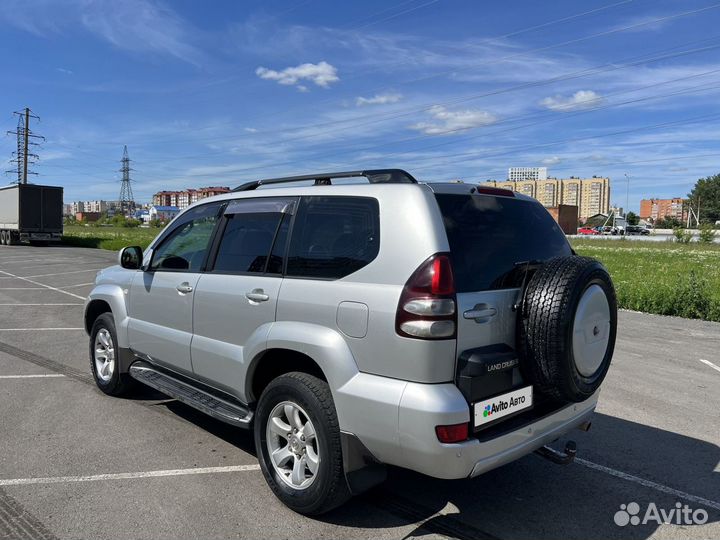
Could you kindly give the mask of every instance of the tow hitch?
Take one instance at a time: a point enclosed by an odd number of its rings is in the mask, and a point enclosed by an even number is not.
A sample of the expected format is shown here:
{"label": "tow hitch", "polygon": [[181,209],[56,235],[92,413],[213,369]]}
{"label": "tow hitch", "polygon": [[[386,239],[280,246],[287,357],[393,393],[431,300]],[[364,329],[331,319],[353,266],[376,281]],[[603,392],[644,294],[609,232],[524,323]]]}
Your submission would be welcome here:
{"label": "tow hitch", "polygon": [[575,458],[577,451],[577,444],[573,441],[568,441],[565,446],[564,452],[559,451],[549,447],[547,445],[535,450],[535,453],[552,462],[561,465],[566,465],[571,463]]}

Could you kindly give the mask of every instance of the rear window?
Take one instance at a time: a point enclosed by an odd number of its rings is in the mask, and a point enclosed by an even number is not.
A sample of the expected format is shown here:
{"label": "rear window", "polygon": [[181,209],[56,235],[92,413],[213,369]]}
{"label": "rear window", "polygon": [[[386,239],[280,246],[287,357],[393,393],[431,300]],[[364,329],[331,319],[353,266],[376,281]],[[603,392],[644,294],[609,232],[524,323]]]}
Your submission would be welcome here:
{"label": "rear window", "polygon": [[463,194],[435,194],[440,208],[450,247],[457,292],[465,292],[520,287],[525,267],[519,263],[534,261],[543,261],[554,257],[571,255],[571,249],[562,231],[552,217],[539,203],[508,197],[496,197],[481,195],[472,196]]}
{"label": "rear window", "polygon": [[314,278],[337,279],[348,275],[367,265],[377,256],[379,249],[379,212],[377,199],[362,197],[330,196],[326,197],[303,197],[293,227],[286,272],[287,276]]}

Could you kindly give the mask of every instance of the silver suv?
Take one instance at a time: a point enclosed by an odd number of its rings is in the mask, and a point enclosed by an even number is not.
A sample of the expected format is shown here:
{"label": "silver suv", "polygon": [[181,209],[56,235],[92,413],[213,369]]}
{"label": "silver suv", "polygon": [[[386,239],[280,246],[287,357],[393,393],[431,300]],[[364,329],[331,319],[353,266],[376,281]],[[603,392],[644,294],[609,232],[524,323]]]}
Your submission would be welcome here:
{"label": "silver suv", "polygon": [[290,508],[305,515],[325,512],[385,479],[385,465],[395,465],[443,479],[471,478],[536,450],[559,463],[572,459],[575,448],[558,451],[545,446],[574,428],[587,428],[614,350],[617,310],[613,284],[600,262],[576,256],[550,214],[534,199],[505,190],[460,183],[419,183],[406,171],[391,169],[314,175],[250,182],[227,194],[197,202],[178,215],[145,251],[133,246],[120,251],[119,265],[101,271],[85,306],[85,325],[90,337],[90,365],[98,387],[109,395],[124,395],[138,381],[229,424],[253,430],[259,462],[270,488]]}

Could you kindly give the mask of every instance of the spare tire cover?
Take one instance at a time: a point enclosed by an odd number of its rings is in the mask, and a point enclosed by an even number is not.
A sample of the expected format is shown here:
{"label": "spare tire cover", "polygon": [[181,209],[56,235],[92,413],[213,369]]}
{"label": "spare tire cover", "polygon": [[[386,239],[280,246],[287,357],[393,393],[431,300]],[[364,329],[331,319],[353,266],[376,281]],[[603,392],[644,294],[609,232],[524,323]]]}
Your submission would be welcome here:
{"label": "spare tire cover", "polygon": [[589,398],[599,387],[608,371],[614,350],[617,326],[617,301],[612,281],[606,269],[599,261],[587,257],[572,256],[552,259],[538,269],[528,283],[518,315],[518,353],[523,374],[534,385],[537,392],[558,400],[576,402]]}

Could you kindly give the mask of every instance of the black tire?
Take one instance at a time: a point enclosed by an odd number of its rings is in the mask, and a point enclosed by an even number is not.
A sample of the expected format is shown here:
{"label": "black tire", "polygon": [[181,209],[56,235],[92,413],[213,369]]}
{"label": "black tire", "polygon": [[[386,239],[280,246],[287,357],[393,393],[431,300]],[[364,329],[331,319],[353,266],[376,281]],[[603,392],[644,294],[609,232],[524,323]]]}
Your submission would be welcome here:
{"label": "black tire", "polygon": [[[329,511],[347,501],[351,497],[344,474],[339,424],[330,389],[326,382],[306,373],[292,372],[274,379],[263,392],[260,398],[254,420],[254,436],[257,454],[264,477],[274,494],[287,506],[296,512],[306,515],[318,515]],[[302,490],[294,489],[282,480],[270,461],[266,431],[267,423],[271,412],[275,406],[284,401],[290,401],[296,403],[306,411],[315,428],[320,458],[315,480],[306,488]]]}
{"label": "black tire", "polygon": [[[608,372],[614,350],[617,326],[617,301],[612,281],[606,269],[599,261],[587,257],[571,256],[551,260],[537,270],[528,283],[518,321],[518,352],[523,375],[532,382],[536,391],[550,398],[561,401],[579,402],[589,398],[599,387]],[[604,355],[596,354],[596,358],[601,359],[598,368],[593,372],[581,374],[574,352],[573,339],[576,312],[581,299],[589,288],[598,285],[607,299],[609,326],[601,322],[593,328],[593,335],[598,337],[600,352],[607,334],[607,343]],[[594,288],[591,292],[599,296],[598,290]]]}
{"label": "black tire", "polygon": [[7,245],[17,245],[19,242],[19,238],[14,231],[9,231],[8,234],[7,241]]}
{"label": "black tire", "polygon": [[[116,330],[113,317],[111,313],[103,313],[97,317],[93,324],[90,335],[89,351],[91,372],[96,383],[99,389],[105,393],[112,396],[121,396],[129,394],[135,386],[135,380],[126,373],[120,373],[118,367],[118,355],[119,351]],[[115,365],[113,373],[109,380],[106,381],[98,375],[94,354],[94,348],[96,336],[101,329],[106,329],[109,333],[111,337],[115,353]]]}
{"label": "black tire", "polygon": [[3,230],[4,231],[0,231],[0,245],[6,245],[8,244],[7,237],[7,232]]}

